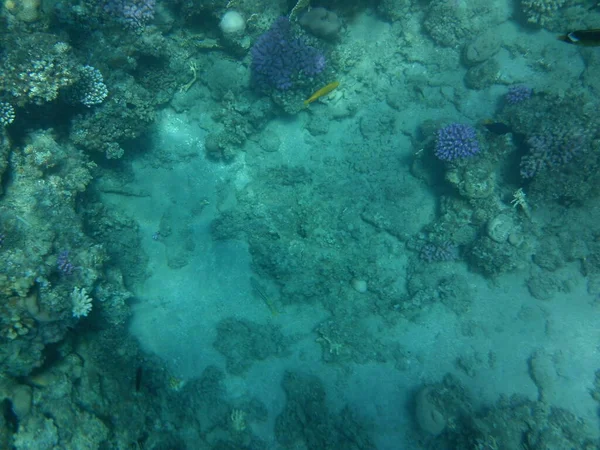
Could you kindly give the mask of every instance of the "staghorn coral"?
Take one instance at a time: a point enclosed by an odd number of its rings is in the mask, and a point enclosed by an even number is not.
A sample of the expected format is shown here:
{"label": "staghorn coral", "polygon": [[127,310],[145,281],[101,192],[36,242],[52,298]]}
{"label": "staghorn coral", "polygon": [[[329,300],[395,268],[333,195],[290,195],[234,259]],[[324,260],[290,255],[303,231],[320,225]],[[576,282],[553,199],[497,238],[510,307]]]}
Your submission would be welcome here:
{"label": "staghorn coral", "polygon": [[86,317],[90,312],[92,308],[92,300],[89,296],[85,288],[79,288],[75,287],[72,292],[70,297],[72,304],[72,313],[73,317],[77,318]]}

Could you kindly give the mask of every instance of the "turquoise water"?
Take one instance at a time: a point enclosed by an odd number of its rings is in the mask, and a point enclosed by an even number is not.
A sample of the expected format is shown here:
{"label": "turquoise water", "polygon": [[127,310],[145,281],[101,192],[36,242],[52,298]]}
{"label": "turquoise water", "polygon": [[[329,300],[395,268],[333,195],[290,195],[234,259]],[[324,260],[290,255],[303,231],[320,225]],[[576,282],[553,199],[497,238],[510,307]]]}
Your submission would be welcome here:
{"label": "turquoise water", "polygon": [[0,422],[0,449],[297,449],[442,449],[489,450],[600,449],[599,404],[600,190],[599,45],[600,9],[596,2],[583,0],[313,2],[224,1],[78,0],[74,2],[14,0],[4,2],[0,18],[0,178],[0,359],[3,412]]}

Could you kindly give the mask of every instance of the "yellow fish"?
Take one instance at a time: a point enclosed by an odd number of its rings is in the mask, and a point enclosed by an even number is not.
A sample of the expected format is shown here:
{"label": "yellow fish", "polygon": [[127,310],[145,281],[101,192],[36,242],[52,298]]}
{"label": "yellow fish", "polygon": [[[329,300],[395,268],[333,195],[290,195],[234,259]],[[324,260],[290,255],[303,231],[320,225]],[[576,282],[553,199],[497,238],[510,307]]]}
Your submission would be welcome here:
{"label": "yellow fish", "polygon": [[311,103],[323,96],[328,94],[329,93],[339,86],[339,82],[337,81],[333,81],[335,82],[330,83],[313,93],[309,98],[304,101],[304,106],[306,107]]}

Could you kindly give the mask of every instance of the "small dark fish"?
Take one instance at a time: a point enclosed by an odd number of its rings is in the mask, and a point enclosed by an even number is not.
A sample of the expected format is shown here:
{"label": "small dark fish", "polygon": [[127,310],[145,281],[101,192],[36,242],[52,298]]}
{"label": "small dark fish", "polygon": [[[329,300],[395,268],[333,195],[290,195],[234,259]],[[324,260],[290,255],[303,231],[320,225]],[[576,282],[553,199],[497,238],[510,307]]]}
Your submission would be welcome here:
{"label": "small dark fish", "polygon": [[270,311],[273,317],[277,316],[278,312],[273,303],[267,295],[263,293],[263,292],[260,288],[259,284],[257,280],[251,277],[250,281],[253,288],[259,295],[263,301]]}
{"label": "small dark fish", "polygon": [[571,44],[582,46],[600,46],[600,29],[592,29],[588,30],[579,30],[570,32],[565,35],[558,36],[558,40]]}
{"label": "small dark fish", "polygon": [[6,428],[8,428],[12,433],[16,433],[19,428],[19,421],[17,416],[14,410],[12,402],[8,399],[4,399],[1,404],[3,418],[4,418]]}
{"label": "small dark fish", "polygon": [[143,373],[143,369],[142,366],[139,366],[136,371],[135,382],[136,393],[137,392],[139,392],[141,388],[142,384]]}
{"label": "small dark fish", "polygon": [[523,148],[525,141],[525,135],[521,133],[515,132],[507,125],[501,122],[495,122],[491,120],[485,120],[482,124],[488,131],[494,134],[499,135],[503,135],[507,134],[512,133],[512,139],[515,145],[519,148]]}
{"label": "small dark fish", "polygon": [[507,134],[512,132],[511,128],[507,125],[501,122],[494,122],[490,120],[489,121],[485,121],[483,122],[483,126],[489,131],[494,134],[501,135]]}

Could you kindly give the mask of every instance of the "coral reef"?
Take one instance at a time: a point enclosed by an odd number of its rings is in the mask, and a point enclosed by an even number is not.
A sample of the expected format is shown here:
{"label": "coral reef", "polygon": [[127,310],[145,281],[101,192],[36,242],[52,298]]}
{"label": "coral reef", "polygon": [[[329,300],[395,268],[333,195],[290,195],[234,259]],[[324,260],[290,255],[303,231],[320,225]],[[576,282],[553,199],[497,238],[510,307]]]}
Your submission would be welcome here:
{"label": "coral reef", "polygon": [[[599,6],[585,0],[521,0],[515,13],[506,4],[486,1],[332,0],[322,4],[260,0],[6,0],[0,10],[0,322],[0,447],[13,450],[68,448],[146,449],[185,448],[385,448],[382,436],[408,430],[406,441],[428,448],[597,448],[580,419],[552,397],[553,356],[539,350],[525,354],[536,401],[504,396],[496,385],[476,408],[472,392],[496,375],[494,349],[480,350],[494,339],[502,341],[505,322],[486,322],[489,308],[481,294],[508,279],[531,295],[505,312],[510,321],[540,312],[543,334],[523,336],[552,340],[551,302],[566,294],[600,296],[600,230],[590,218],[600,193],[600,129],[596,51],[562,43],[533,27],[565,31],[593,26]],[[222,253],[226,277],[242,250],[248,261],[242,278],[255,281],[236,303],[226,296],[212,300],[197,267],[225,240],[237,242],[240,253]],[[181,321],[204,314],[214,334],[180,358],[171,349],[195,337],[185,333]],[[144,331],[169,330],[162,361],[147,342],[134,340],[129,324],[147,311]],[[449,359],[454,371],[473,380],[471,387],[438,369]],[[414,405],[414,424],[387,417],[402,414],[403,404]],[[363,401],[375,372],[382,385],[373,387],[373,409]],[[178,301],[197,298],[198,309],[191,311]],[[318,93],[334,81],[336,88],[328,97]],[[597,372],[591,398],[599,400]]]}
{"label": "coral reef", "polygon": [[591,112],[597,103],[597,99],[592,99],[573,94],[569,94],[560,98],[547,94],[543,98],[535,96],[524,102],[513,105],[506,105],[502,113],[515,132],[523,136],[524,141],[520,148],[525,147],[520,156],[520,175],[530,182],[528,195],[537,203],[554,199],[562,199],[570,202],[581,203],[594,196],[598,157],[594,150],[599,144],[600,122]]}
{"label": "coral reef", "polygon": [[[283,446],[302,445],[309,448],[327,445],[335,448],[362,449],[372,450],[376,448],[367,431],[354,416],[350,407],[343,408],[341,412],[333,414],[327,406],[326,392],[320,380],[313,376],[308,376],[301,373],[287,372],[284,376],[282,383],[287,399],[285,408],[276,419],[275,432],[278,440]],[[309,418],[307,423],[300,425],[303,421],[302,417]],[[348,428],[353,429],[351,434],[342,431]]]}

